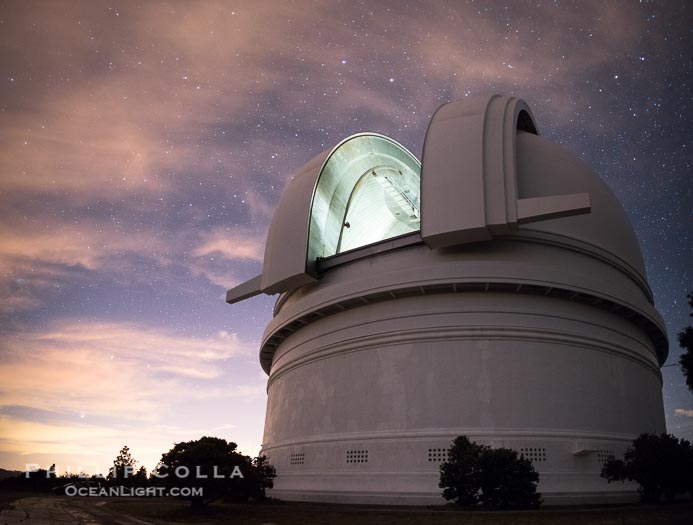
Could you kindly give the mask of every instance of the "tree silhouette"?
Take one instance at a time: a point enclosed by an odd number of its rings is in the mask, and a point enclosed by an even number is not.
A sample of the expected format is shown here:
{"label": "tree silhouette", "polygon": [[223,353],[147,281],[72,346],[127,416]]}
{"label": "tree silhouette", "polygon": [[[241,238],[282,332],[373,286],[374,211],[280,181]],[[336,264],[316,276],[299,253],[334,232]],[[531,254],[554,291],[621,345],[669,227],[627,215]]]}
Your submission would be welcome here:
{"label": "tree silhouette", "polygon": [[[688,389],[693,393],[693,326],[688,326],[678,334],[679,345],[686,350],[680,357],[679,362],[680,366],[685,378]],[[687,295],[689,306],[693,309],[693,291]],[[689,315],[693,318],[693,311]]]}
{"label": "tree silhouette", "polygon": [[266,499],[266,488],[273,488],[273,480],[276,476],[276,469],[270,464],[269,464],[266,456],[258,456],[252,460],[253,470],[249,482],[251,487],[254,492],[252,495],[255,499],[262,500]]}
{"label": "tree silhouette", "polygon": [[517,451],[506,448],[493,449],[489,448],[481,456],[480,470],[481,476],[481,485],[480,501],[483,506],[495,508],[513,509],[538,507],[540,503],[540,495],[536,492],[539,476],[529,459],[518,455]]}
{"label": "tree silhouette", "polygon": [[611,458],[604,464],[601,475],[610,482],[628,479],[638,483],[642,502],[658,502],[663,494],[668,500],[678,493],[693,491],[693,448],[688,441],[664,433],[660,435],[650,434],[642,434],[634,440],[632,445],[626,452],[623,460]]}
{"label": "tree silhouette", "polygon": [[152,475],[169,488],[188,489],[202,489],[202,494],[192,492],[187,495],[181,490],[181,496],[190,500],[193,507],[203,506],[222,497],[234,501],[245,501],[250,498],[260,499],[264,498],[264,488],[272,486],[272,479],[275,475],[273,467],[266,462],[266,458],[258,458],[254,460],[237,452],[237,443],[214,437],[203,437],[198,440],[178,443],[170,450],[163,454],[159,465]]}
{"label": "tree silhouette", "polygon": [[147,469],[142,465],[136,472],[133,477],[132,484],[136,487],[147,487],[148,483]]}
{"label": "tree silhouette", "polygon": [[128,486],[132,485],[135,474],[135,470],[137,465],[137,461],[131,455],[129,447],[126,444],[120,451],[113,463],[113,467],[111,468],[107,477],[108,481],[115,482]]}
{"label": "tree silhouette", "polygon": [[448,460],[441,465],[440,470],[441,474],[439,485],[443,489],[443,497],[447,500],[452,500],[462,506],[472,506],[478,504],[478,494],[480,485],[479,476],[480,478],[479,467],[480,457],[483,447],[472,442],[465,436],[458,436],[454,441],[449,453]]}
{"label": "tree silhouette", "polygon": [[490,447],[473,443],[465,436],[458,436],[454,441],[449,453],[448,460],[441,465],[439,486],[443,489],[443,497],[463,506],[475,506],[480,503],[484,507],[514,509],[538,507],[541,503],[540,494],[536,492],[539,477],[530,460],[518,455],[515,450],[504,448],[494,449]]}

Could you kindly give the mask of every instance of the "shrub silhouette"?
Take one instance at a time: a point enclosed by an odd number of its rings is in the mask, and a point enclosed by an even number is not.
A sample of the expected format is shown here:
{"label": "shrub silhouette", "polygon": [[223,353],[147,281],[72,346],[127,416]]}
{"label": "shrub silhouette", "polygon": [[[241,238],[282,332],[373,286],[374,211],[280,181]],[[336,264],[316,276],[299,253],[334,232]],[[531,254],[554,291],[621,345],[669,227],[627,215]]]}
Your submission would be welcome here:
{"label": "shrub silhouette", "polygon": [[466,436],[458,436],[454,441],[449,453],[448,460],[441,465],[439,486],[443,489],[443,497],[462,506],[475,506],[479,504],[485,507],[507,509],[536,508],[541,504],[540,494],[536,492],[539,476],[531,462],[513,450],[505,448],[494,449],[471,442]]}
{"label": "shrub silhouette", "polygon": [[[203,437],[198,440],[178,443],[170,450],[162,455],[160,464],[153,474],[157,482],[171,488],[202,489],[202,494],[183,496],[191,501],[192,506],[199,507],[222,497],[231,501],[245,501],[251,498],[263,500],[265,489],[272,487],[272,480],[275,476],[275,469],[267,463],[265,457],[252,459],[237,452],[235,443],[214,437]],[[178,469],[186,474],[177,475]]]}
{"label": "shrub silhouette", "polygon": [[689,442],[683,439],[680,440],[669,434],[662,433],[661,435],[649,434],[642,434],[634,440],[632,446],[625,452],[623,460],[612,458],[607,461],[603,467],[601,475],[610,482],[623,480],[627,479],[638,483],[642,502],[659,502],[662,496],[670,500],[675,494],[690,491],[693,495],[693,448]]}

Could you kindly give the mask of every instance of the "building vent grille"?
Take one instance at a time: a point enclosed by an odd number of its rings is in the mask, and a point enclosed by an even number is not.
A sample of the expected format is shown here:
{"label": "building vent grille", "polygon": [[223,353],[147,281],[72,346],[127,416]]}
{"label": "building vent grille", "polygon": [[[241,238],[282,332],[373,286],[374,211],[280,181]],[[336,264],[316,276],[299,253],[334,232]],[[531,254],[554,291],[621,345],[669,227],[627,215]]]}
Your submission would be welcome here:
{"label": "building vent grille", "polygon": [[303,465],[305,460],[305,453],[294,453],[290,454],[290,465]]}
{"label": "building vent grille", "polygon": [[613,450],[609,449],[598,449],[597,452],[597,459],[600,464],[605,464],[610,458],[614,458],[615,454]]}
{"label": "building vent grille", "polygon": [[364,463],[368,462],[368,450],[347,450],[346,455],[346,463]]}
{"label": "building vent grille", "polygon": [[428,462],[443,462],[448,460],[449,452],[449,448],[428,448]]}
{"label": "building vent grille", "polygon": [[533,462],[542,462],[546,461],[546,448],[520,448],[520,455]]}

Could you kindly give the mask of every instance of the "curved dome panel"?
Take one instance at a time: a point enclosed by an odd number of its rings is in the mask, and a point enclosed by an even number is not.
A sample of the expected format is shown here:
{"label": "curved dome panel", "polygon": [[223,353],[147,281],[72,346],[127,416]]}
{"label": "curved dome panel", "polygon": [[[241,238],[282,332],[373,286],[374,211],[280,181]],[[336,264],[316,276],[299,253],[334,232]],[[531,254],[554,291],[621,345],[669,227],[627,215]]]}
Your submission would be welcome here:
{"label": "curved dome panel", "polygon": [[652,297],[646,281],[645,268],[640,246],[627,214],[614,194],[593,170],[572,153],[540,136],[519,131],[517,135],[517,147],[518,193],[520,198],[540,197],[562,193],[589,192],[592,203],[591,213],[572,217],[565,217],[522,225],[519,231],[547,234],[572,242],[584,243],[593,256],[600,254],[633,278],[642,288],[651,303]]}
{"label": "curved dome panel", "polygon": [[340,143],[330,154],[321,169],[312,199],[309,235],[308,264],[320,259],[377,242],[420,230],[420,162],[401,145],[385,136],[369,133],[352,136]]}

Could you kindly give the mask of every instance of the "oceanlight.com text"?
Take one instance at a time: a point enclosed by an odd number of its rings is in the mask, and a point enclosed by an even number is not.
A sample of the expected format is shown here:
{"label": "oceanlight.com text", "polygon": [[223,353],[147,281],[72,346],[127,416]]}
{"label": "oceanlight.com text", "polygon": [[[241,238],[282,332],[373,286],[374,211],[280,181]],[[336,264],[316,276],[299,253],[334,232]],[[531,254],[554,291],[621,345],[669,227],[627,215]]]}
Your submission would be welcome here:
{"label": "oceanlight.com text", "polygon": [[162,497],[166,496],[179,497],[203,497],[203,487],[173,487],[169,489],[162,487],[127,487],[123,486],[101,487],[80,487],[72,485],[67,485],[64,490],[65,496],[96,497]]}

